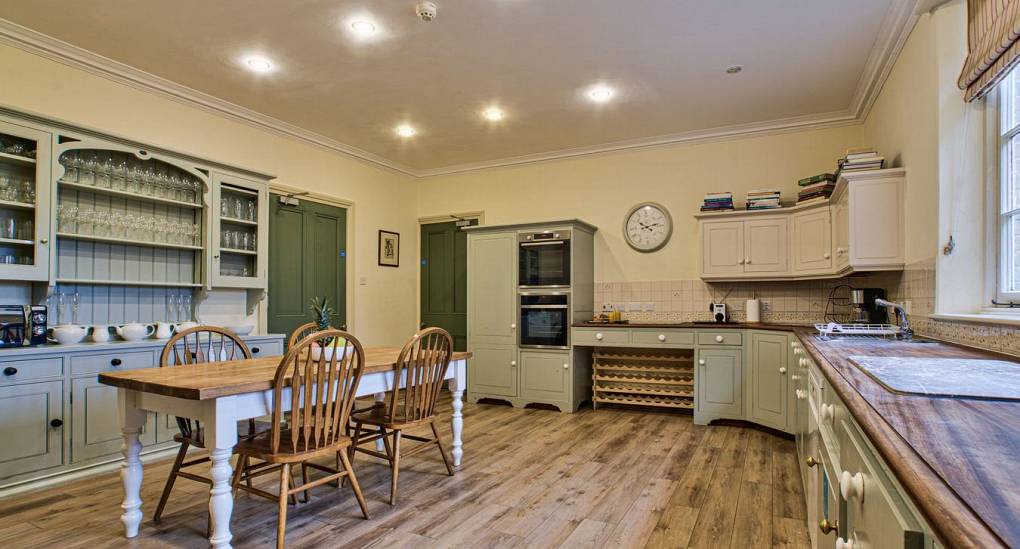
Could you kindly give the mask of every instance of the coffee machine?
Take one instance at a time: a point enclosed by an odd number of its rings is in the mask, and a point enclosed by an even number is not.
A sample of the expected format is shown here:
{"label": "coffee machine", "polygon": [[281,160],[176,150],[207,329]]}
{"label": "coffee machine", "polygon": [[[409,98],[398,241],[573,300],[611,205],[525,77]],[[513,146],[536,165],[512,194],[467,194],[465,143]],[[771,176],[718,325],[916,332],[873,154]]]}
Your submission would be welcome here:
{"label": "coffee machine", "polygon": [[888,312],[886,308],[875,304],[876,299],[885,299],[886,295],[884,289],[878,288],[860,288],[858,289],[852,289],[850,293],[851,299],[851,322],[858,324],[888,324]]}

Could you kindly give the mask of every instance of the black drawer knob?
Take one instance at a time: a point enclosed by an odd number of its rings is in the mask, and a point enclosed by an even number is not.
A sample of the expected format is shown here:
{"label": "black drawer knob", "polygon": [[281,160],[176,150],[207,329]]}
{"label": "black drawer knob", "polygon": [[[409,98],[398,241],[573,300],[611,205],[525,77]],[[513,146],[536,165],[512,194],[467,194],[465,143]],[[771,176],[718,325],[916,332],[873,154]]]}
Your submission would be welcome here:
{"label": "black drawer knob", "polygon": [[118,358],[115,358],[111,360],[110,364],[113,366],[119,366],[122,364],[122,360]]}
{"label": "black drawer knob", "polygon": [[8,376],[12,376],[18,373],[18,369],[14,367],[8,367],[4,368],[3,373],[4,375]]}
{"label": "black drawer knob", "polygon": [[257,354],[260,352],[260,348],[258,347],[253,347],[251,350],[253,354]]}
{"label": "black drawer knob", "polygon": [[60,419],[54,419],[50,421],[50,425],[55,428],[60,427],[63,425],[63,421]]}

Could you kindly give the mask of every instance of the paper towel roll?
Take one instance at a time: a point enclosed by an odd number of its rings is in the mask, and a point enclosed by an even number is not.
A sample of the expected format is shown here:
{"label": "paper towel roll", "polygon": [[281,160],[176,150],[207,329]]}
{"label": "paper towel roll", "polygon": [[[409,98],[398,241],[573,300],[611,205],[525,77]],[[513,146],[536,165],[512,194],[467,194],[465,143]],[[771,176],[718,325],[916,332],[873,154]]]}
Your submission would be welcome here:
{"label": "paper towel roll", "polygon": [[745,309],[746,313],[746,322],[760,322],[760,301],[757,299],[750,299],[746,301]]}

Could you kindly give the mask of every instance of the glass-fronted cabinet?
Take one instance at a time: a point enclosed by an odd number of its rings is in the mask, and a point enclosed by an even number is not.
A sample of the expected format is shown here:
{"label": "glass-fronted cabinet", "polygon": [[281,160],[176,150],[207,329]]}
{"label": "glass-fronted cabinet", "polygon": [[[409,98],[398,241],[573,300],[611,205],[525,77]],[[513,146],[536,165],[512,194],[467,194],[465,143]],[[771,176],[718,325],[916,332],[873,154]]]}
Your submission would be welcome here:
{"label": "glass-fronted cabinet", "polygon": [[211,240],[212,258],[210,286],[214,288],[265,288],[268,268],[267,246],[268,234],[268,184],[225,174],[213,173]]}
{"label": "glass-fronted cabinet", "polygon": [[49,258],[50,200],[50,167],[49,163],[52,135],[42,130],[0,119],[0,280],[43,281],[48,279]]}

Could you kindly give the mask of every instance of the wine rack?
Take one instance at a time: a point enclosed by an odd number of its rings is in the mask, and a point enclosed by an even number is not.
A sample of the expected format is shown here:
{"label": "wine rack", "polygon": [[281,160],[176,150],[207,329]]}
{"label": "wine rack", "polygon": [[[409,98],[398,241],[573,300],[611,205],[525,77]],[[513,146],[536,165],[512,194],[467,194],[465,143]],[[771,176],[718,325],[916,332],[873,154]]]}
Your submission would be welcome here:
{"label": "wine rack", "polygon": [[599,349],[593,354],[593,403],[595,408],[605,404],[693,410],[694,406],[694,377],[693,350],[687,349],[650,350],[622,349],[617,350]]}

